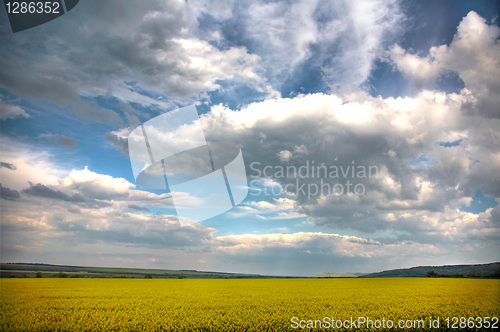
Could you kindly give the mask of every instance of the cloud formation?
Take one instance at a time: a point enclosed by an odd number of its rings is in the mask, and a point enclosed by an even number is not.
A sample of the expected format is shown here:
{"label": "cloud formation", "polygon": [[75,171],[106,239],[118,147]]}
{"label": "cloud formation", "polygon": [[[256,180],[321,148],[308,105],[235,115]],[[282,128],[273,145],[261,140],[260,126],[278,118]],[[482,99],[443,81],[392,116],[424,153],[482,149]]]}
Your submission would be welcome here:
{"label": "cloud formation", "polygon": [[500,84],[498,78],[500,74],[500,60],[498,56],[500,49],[500,44],[499,40],[500,30],[498,26],[487,24],[486,20],[472,10],[460,23],[452,42],[448,45],[432,46],[427,57],[420,57],[414,54],[410,54],[397,45],[390,50],[390,57],[396,66],[401,72],[420,84],[427,82],[433,82],[446,70],[456,72],[464,82],[467,90],[463,91],[464,96],[468,94],[472,98],[465,103],[464,109],[471,113],[476,113],[482,116],[493,118],[500,118],[500,113],[498,109],[500,90]]}
{"label": "cloud formation", "polygon": [[[186,100],[220,88],[219,81],[236,79],[256,85],[262,80],[256,72],[259,57],[248,53],[244,47],[231,47],[221,50],[189,33],[192,22],[184,1],[156,1],[146,6],[142,3],[123,5],[122,1],[108,1],[105,5],[99,1],[89,1],[78,6],[78,10],[70,12],[70,19],[58,20],[27,31],[22,34],[2,34],[2,49],[0,53],[4,65],[0,71],[0,86],[27,97],[45,99],[72,110],[81,117],[109,123],[117,120],[117,114],[113,111],[87,101],[81,97],[104,96],[114,96],[124,101],[165,107],[174,103],[153,99],[144,94],[143,89],[150,90],[166,95],[178,101]],[[2,116],[8,110],[22,114],[18,108],[4,106],[2,110]],[[6,18],[1,25],[2,32],[9,29]],[[135,89],[124,83],[135,82]],[[74,22],[84,22],[84,28]],[[22,49],[23,56],[17,56]]]}
{"label": "cloud formation", "polygon": [[[148,5],[114,1],[87,1],[64,17],[15,37],[3,34],[0,58],[12,67],[0,66],[2,97],[2,124],[9,124],[11,136],[1,136],[2,252],[13,260],[58,258],[74,247],[68,256],[88,261],[90,255],[119,264],[175,264],[169,267],[211,266],[215,270],[285,274],[370,271],[411,265],[497,261],[500,207],[490,204],[474,214],[463,209],[474,204],[476,192],[500,201],[500,143],[499,28],[472,11],[463,18],[449,43],[415,51],[393,40],[403,28],[399,2],[298,1],[294,2],[156,1]],[[127,141],[131,129],[162,112],[197,100],[205,136],[209,142],[233,142],[242,147],[250,182],[250,195],[244,203],[218,219],[181,228],[173,210],[171,194],[139,190],[131,181]],[[397,74],[413,83],[412,93],[402,98],[374,96],[360,90],[373,72],[373,62],[379,58],[389,62]],[[91,121],[74,121],[75,138],[61,134],[46,121],[37,126],[43,106],[48,100],[58,122],[76,116]],[[175,133],[152,132],[151,138],[169,147],[194,138],[195,129],[186,124]],[[457,75],[465,87],[452,93],[438,90],[438,81],[451,72]],[[122,153],[109,165],[102,166],[102,155],[111,153],[109,144],[90,144],[104,139]],[[69,165],[49,151],[62,151],[61,156],[83,154]],[[192,207],[198,204],[186,192],[177,208]],[[234,94],[234,99],[250,94],[234,108],[223,94]],[[88,129],[100,133],[87,142],[82,138]],[[34,145],[44,140],[72,149],[60,149],[52,144]],[[15,126],[20,121],[32,127]]]}
{"label": "cloud formation", "polygon": [[30,116],[24,109],[16,105],[7,104],[0,99],[0,120],[15,119],[13,118],[20,117],[29,118]]}

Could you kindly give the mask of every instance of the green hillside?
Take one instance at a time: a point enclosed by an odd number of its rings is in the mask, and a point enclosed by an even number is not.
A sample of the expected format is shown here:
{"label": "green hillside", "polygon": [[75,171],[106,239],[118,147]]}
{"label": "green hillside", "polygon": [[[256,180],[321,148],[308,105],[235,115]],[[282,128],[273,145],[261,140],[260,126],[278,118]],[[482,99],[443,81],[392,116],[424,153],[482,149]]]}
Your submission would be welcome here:
{"label": "green hillside", "polygon": [[435,266],[422,266],[405,269],[397,269],[368,274],[361,276],[366,278],[383,277],[426,277],[428,272],[433,271],[440,277],[462,277],[485,278],[500,278],[500,265],[499,261],[494,263],[474,265],[457,265]]}

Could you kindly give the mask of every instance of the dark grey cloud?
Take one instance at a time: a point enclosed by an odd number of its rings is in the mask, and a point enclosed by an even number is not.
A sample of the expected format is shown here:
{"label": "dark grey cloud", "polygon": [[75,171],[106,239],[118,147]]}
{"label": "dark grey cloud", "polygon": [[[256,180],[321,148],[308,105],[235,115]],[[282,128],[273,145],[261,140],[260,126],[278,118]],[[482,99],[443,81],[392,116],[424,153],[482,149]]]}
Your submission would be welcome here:
{"label": "dark grey cloud", "polygon": [[78,140],[75,138],[63,135],[55,134],[41,134],[40,137],[49,141],[57,144],[61,146],[69,148],[73,148],[78,144]]}
{"label": "dark grey cloud", "polygon": [[85,198],[79,194],[72,195],[72,196],[62,192],[48,187],[42,184],[34,184],[30,183],[30,187],[27,188],[22,191],[23,194],[27,194],[33,196],[53,199],[65,201],[70,202],[85,202]]}
{"label": "dark grey cloud", "polygon": [[121,152],[127,156],[129,155],[128,140],[128,135],[130,132],[132,128],[126,128],[119,130],[106,133],[105,138],[105,139]]}
{"label": "dark grey cloud", "polygon": [[129,204],[126,206],[130,209],[136,210],[139,211],[150,211],[147,207],[141,206],[134,204]]}
{"label": "dark grey cloud", "polygon": [[146,216],[123,212],[112,209],[105,213],[97,211],[84,215],[71,214],[71,219],[68,219],[68,214],[61,211],[54,211],[50,213],[50,224],[60,231],[67,233],[69,238],[76,238],[79,242],[88,243],[102,242],[110,244],[124,244],[131,246],[154,248],[190,248],[194,250],[210,245],[214,229],[197,224],[182,228],[176,220],[176,216],[159,214]]}
{"label": "dark grey cloud", "polygon": [[11,189],[7,187],[3,187],[1,183],[0,184],[0,191],[1,197],[2,199],[11,200],[15,200],[19,198],[20,198],[20,194],[18,191]]}
{"label": "dark grey cloud", "polygon": [[[238,112],[222,107],[213,107],[211,112],[202,118],[207,139],[212,141],[225,140],[241,144],[250,181],[266,170],[271,180],[279,184],[295,202],[297,212],[306,213],[316,225],[325,225],[337,229],[353,229],[364,234],[382,231],[409,233],[412,240],[427,238],[439,240],[443,237],[430,235],[432,227],[425,222],[423,228],[415,228],[412,223],[419,223],[418,218],[407,222],[394,222],[391,218],[398,218],[399,214],[420,215],[424,212],[443,222],[448,219],[448,209],[457,210],[479,189],[497,198],[494,188],[498,188],[498,173],[492,170],[498,166],[495,149],[498,133],[495,122],[481,117],[470,118],[462,112],[460,103],[452,99],[460,96],[447,96],[443,93],[426,91],[415,97],[396,100],[376,98],[360,93],[351,96],[348,102],[331,95],[317,94],[253,104]],[[278,174],[278,170],[290,168],[297,170],[303,167],[311,171],[313,163],[316,170],[322,165],[339,169],[375,167],[377,171],[372,178],[347,175],[336,178],[312,175],[299,176]],[[335,184],[347,185],[348,180],[352,185],[361,184],[365,191],[363,195],[330,195]],[[438,142],[457,140],[457,132],[468,134],[459,145],[447,148]],[[484,149],[480,144],[481,140],[487,145]],[[485,133],[491,140],[488,144]],[[327,190],[321,191],[323,184]]]}
{"label": "dark grey cloud", "polygon": [[12,170],[16,170],[16,165],[12,164],[13,163],[4,162],[0,162],[0,168],[4,167],[5,168]]}

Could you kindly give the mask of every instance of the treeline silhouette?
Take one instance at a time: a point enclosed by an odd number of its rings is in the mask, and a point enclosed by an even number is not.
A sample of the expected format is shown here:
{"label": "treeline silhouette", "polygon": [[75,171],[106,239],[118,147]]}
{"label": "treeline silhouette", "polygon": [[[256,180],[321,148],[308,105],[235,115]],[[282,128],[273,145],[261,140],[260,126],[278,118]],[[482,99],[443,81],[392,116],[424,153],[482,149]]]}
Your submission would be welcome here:
{"label": "treeline silhouette", "polygon": [[463,273],[451,274],[440,274],[432,270],[426,273],[426,276],[432,278],[500,278],[500,273],[495,273],[491,275],[473,274],[467,274],[465,277]]}

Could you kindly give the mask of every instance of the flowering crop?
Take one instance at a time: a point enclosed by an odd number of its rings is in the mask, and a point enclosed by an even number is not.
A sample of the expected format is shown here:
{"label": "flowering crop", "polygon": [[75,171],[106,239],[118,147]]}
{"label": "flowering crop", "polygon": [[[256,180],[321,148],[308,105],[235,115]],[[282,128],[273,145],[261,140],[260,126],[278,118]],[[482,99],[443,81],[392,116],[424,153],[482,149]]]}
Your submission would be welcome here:
{"label": "flowering crop", "polygon": [[0,331],[291,331],[291,317],[314,320],[329,316],[339,320],[362,316],[377,319],[407,320],[451,317],[499,317],[500,305],[500,280],[433,278],[274,279],[155,279],[151,280],[123,279],[1,279],[1,292]]}

